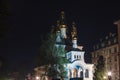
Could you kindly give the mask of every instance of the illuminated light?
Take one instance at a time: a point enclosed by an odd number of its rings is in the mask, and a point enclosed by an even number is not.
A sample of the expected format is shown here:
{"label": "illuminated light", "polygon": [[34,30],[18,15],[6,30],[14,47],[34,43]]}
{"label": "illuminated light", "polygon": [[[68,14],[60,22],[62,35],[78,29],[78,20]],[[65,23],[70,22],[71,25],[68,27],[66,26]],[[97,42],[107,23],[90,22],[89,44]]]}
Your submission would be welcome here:
{"label": "illuminated light", "polygon": [[108,76],[111,76],[113,74],[110,72],[108,72]]}
{"label": "illuminated light", "polygon": [[103,79],[107,79],[106,75],[105,77],[104,75]]}
{"label": "illuminated light", "polygon": [[66,25],[61,25],[61,28],[66,28]]}
{"label": "illuminated light", "polygon": [[37,76],[36,75],[36,80],[39,80],[41,78]]}
{"label": "illuminated light", "polygon": [[83,46],[77,46],[78,49],[83,50]]}
{"label": "illuminated light", "polygon": [[60,33],[60,31],[58,30],[55,32]]}
{"label": "illuminated light", "polygon": [[74,37],[73,40],[77,40],[77,37]]}

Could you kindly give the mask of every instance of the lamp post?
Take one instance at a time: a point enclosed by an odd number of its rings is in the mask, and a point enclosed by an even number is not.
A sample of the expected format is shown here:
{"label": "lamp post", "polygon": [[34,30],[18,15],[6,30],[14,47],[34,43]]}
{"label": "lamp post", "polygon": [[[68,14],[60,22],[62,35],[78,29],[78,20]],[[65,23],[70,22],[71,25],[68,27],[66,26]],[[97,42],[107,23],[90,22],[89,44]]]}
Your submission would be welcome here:
{"label": "lamp post", "polygon": [[113,80],[111,78],[111,74],[112,74],[109,70],[108,75],[108,80]]}
{"label": "lamp post", "polygon": [[35,77],[36,80],[40,80],[40,77],[38,76]]}
{"label": "lamp post", "polygon": [[104,76],[103,79],[106,80],[107,78],[108,77]]}

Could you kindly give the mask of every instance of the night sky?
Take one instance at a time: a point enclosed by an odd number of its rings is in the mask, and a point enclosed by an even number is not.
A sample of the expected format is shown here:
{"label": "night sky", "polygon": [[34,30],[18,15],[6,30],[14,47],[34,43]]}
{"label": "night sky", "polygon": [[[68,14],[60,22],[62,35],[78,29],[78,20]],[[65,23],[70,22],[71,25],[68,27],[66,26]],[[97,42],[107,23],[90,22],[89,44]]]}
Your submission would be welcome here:
{"label": "night sky", "polygon": [[75,22],[77,27],[78,35],[78,45],[83,45],[86,52],[85,55],[86,62],[90,63],[90,53],[92,49],[92,45],[98,40],[111,32],[115,32],[117,31],[117,27],[112,23],[120,18],[120,7],[119,2],[98,2],[94,1],[84,2],[76,2],[68,1],[70,2],[64,1],[53,1],[29,0],[12,0],[10,1],[6,1],[7,3],[9,15],[5,22],[7,23],[7,24],[10,28],[4,38],[0,39],[0,55],[4,60],[8,61],[10,69],[15,70],[19,69],[20,67],[24,69],[30,70],[34,68],[33,57],[35,57],[36,56],[38,49],[40,45],[40,35],[45,35],[49,30],[52,25],[56,25],[56,20],[58,20],[60,16],[60,11],[65,11],[66,19],[66,20],[69,26],[74,20]]}

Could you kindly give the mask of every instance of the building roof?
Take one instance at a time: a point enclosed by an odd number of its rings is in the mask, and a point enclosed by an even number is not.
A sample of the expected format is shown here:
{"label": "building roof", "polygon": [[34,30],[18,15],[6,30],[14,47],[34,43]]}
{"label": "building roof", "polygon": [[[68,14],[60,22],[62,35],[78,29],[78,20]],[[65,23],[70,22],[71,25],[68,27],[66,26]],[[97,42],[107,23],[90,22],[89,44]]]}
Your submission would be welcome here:
{"label": "building roof", "polygon": [[93,51],[103,48],[108,47],[113,45],[118,44],[118,37],[116,33],[109,33],[109,35],[108,35],[103,38],[99,39],[99,41],[98,42],[94,44],[93,49]]}

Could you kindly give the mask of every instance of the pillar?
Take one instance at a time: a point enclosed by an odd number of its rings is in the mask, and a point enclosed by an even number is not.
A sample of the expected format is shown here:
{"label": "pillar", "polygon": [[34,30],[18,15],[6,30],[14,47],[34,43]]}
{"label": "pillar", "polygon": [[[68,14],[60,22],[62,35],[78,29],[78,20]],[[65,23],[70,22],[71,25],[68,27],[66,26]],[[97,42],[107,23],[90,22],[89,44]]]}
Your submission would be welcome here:
{"label": "pillar", "polygon": [[74,78],[74,69],[72,70],[72,74],[71,78]]}

